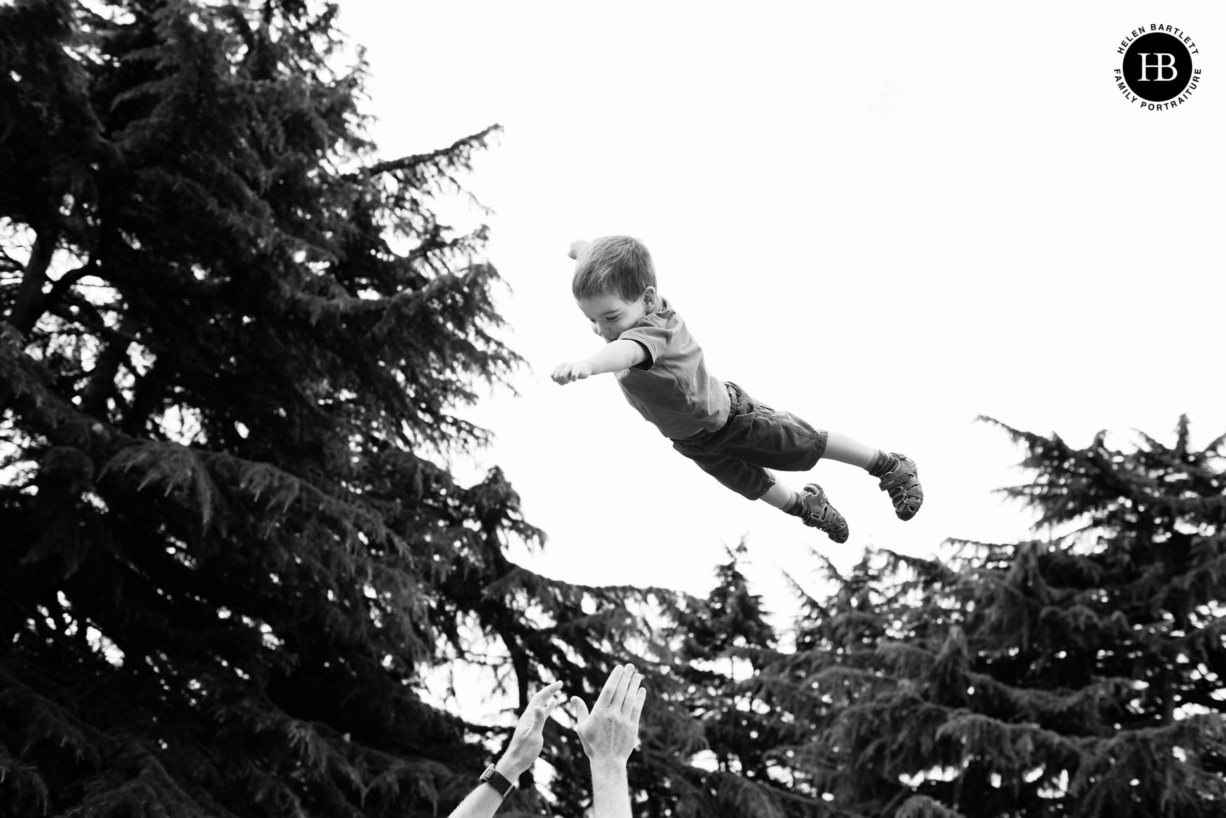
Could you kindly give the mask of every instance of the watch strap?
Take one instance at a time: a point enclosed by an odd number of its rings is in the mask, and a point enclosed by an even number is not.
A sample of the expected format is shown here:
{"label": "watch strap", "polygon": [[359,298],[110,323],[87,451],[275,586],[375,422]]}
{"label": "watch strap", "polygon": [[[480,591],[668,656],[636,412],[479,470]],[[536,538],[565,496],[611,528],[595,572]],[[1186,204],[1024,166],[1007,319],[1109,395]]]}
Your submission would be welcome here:
{"label": "watch strap", "polygon": [[487,783],[491,786],[504,798],[517,784],[501,774],[496,768],[494,764],[490,764],[483,773],[480,778],[481,782]]}

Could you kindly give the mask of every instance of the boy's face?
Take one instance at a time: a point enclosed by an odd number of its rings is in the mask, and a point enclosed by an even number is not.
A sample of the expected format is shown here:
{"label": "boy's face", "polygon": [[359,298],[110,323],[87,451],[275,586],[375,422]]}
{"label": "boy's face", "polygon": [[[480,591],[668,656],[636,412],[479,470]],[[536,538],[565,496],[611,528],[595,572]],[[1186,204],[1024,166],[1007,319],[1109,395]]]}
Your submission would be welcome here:
{"label": "boy's face", "polygon": [[656,296],[654,287],[648,287],[642,296],[634,301],[626,301],[619,295],[610,293],[584,297],[577,300],[579,308],[591,323],[592,330],[610,343],[616,340],[620,334],[633,326],[654,307]]}

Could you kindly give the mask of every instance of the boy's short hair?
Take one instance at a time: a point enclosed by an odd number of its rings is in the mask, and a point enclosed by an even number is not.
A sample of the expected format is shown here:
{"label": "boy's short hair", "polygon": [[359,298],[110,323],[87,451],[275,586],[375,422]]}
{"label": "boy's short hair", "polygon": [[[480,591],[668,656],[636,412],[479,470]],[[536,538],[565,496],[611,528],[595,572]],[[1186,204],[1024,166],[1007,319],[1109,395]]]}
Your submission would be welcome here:
{"label": "boy's short hair", "polygon": [[608,236],[593,240],[583,251],[578,258],[572,284],[572,291],[576,299],[606,294],[615,294],[627,301],[638,300],[649,286],[657,286],[654,266],[649,252],[642,242],[630,236]]}

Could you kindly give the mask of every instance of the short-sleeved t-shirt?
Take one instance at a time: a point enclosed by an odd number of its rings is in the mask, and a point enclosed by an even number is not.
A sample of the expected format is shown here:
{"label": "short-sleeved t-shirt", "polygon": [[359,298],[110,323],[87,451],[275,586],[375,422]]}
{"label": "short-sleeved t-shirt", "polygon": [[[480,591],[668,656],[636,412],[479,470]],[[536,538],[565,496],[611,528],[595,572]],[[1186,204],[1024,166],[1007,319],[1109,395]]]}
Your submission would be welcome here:
{"label": "short-sleeved t-shirt", "polygon": [[661,299],[659,309],[646,315],[633,327],[621,333],[618,340],[634,340],[646,350],[647,358],[637,366],[616,373],[617,381],[628,402],[668,438],[683,439],[701,431],[713,431],[723,427],[728,419],[730,403],[725,384],[707,371],[702,350],[667,300]]}

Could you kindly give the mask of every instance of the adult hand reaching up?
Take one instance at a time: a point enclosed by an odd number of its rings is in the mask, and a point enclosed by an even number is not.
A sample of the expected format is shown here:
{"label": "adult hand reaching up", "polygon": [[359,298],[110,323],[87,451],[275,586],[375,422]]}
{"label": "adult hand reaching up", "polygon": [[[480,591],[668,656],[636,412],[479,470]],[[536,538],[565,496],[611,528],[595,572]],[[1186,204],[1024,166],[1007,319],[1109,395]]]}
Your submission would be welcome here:
{"label": "adult hand reaching up", "polygon": [[554,694],[560,690],[562,682],[554,682],[537,692],[521,715],[507,750],[496,766],[499,771],[510,780],[517,781],[520,775],[530,767],[539,755],[543,746],[543,728],[557,704]]}
{"label": "adult hand reaching up", "polygon": [[642,675],[634,671],[633,664],[613,668],[591,711],[578,696],[570,699],[577,720],[576,729],[592,768],[594,818],[627,818],[631,817],[626,764],[637,743],[639,722],[646,695],[646,689],[641,687]]}
{"label": "adult hand reaching up", "polygon": [[521,774],[530,768],[540,753],[543,746],[543,729],[557,703],[554,696],[561,689],[561,682],[555,682],[540,690],[534,695],[521,715],[505,754],[481,776],[480,783],[451,814],[448,818],[490,818],[497,810],[508,788],[516,784]]}

